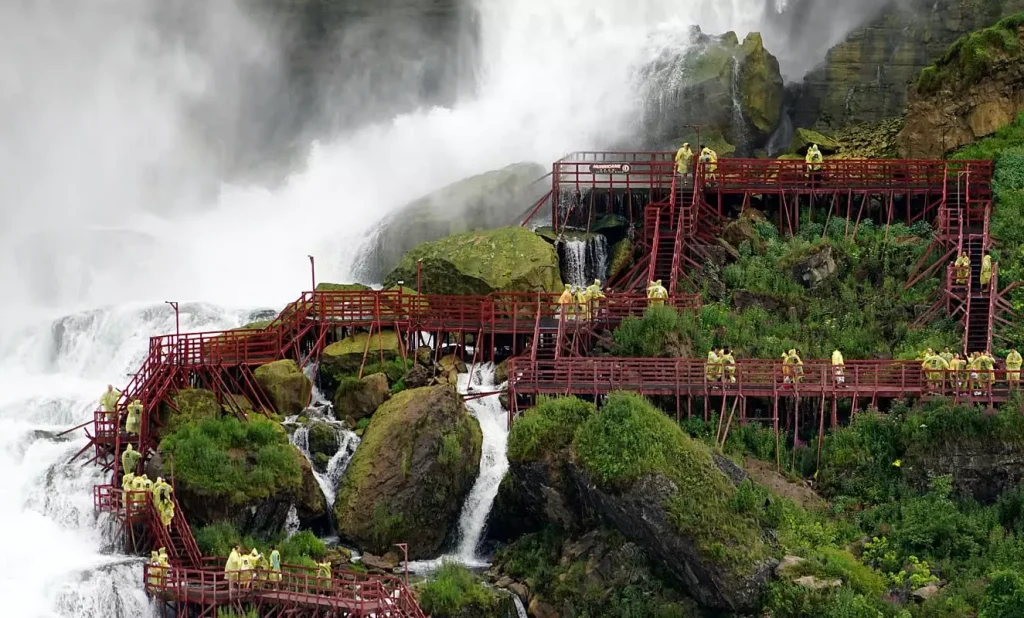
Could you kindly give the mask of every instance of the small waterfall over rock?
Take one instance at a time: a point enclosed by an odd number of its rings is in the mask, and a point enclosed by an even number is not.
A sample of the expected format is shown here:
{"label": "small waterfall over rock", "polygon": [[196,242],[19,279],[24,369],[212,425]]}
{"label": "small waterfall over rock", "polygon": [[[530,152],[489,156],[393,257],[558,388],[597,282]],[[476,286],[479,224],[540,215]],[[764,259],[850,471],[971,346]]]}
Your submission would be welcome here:
{"label": "small waterfall over rock", "polygon": [[[499,395],[495,394],[465,402],[467,407],[480,424],[483,440],[479,474],[463,506],[459,522],[458,544],[453,553],[432,560],[412,562],[408,565],[410,570],[420,572],[436,570],[445,560],[452,560],[471,567],[482,567],[488,564],[476,551],[481,539],[500,484],[508,469],[508,462],[506,450],[508,437],[507,414],[500,402]],[[494,383],[496,366],[491,363],[476,368],[473,374],[459,374],[458,389],[461,394],[472,392],[497,392],[501,386]]]}
{"label": "small waterfall over rock", "polygon": [[790,112],[788,108],[783,108],[779,124],[771,136],[767,145],[768,157],[775,157],[783,153],[788,149],[793,137],[794,129]]}
{"label": "small waterfall over rock", "polygon": [[747,142],[746,131],[746,126],[743,112],[742,99],[739,84],[739,76],[741,68],[739,57],[734,56],[732,60],[731,94],[732,102],[732,121],[734,134],[735,144],[737,152],[743,152]]}
{"label": "small waterfall over rock", "polygon": [[608,245],[607,240],[603,234],[588,234],[590,235],[569,236],[559,241],[556,245],[560,258],[560,268],[564,282],[576,286],[587,286],[595,279],[605,280],[608,270]]}
{"label": "small waterfall over rock", "polygon": [[528,618],[528,614],[527,611],[519,597],[513,593],[513,602],[514,602],[518,618]]}
{"label": "small waterfall over rock", "polygon": [[[291,433],[290,440],[303,454],[310,463],[315,478],[330,508],[334,505],[338,485],[360,442],[359,437],[342,422],[327,418],[320,418],[309,423],[299,426]],[[316,454],[310,451],[310,431],[314,424],[322,426],[318,431],[332,431],[336,444],[336,450],[324,467],[317,459]]]}

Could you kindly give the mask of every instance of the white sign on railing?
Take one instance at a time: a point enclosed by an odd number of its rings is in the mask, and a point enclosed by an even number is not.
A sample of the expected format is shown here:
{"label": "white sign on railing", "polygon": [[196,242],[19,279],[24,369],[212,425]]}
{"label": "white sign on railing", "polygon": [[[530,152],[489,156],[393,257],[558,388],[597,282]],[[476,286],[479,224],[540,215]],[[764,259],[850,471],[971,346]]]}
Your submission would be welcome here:
{"label": "white sign on railing", "polygon": [[590,167],[590,172],[596,174],[628,174],[631,170],[630,164],[626,163],[615,163],[613,164],[592,164]]}

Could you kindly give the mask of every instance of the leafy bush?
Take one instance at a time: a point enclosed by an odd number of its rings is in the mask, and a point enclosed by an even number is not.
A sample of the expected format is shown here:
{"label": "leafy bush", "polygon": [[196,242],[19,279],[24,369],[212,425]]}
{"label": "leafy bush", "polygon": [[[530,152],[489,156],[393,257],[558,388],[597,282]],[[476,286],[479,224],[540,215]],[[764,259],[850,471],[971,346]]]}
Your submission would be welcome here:
{"label": "leafy bush", "polygon": [[613,334],[614,341],[613,352],[616,356],[627,357],[657,357],[670,356],[670,344],[679,341],[680,323],[680,316],[673,308],[665,306],[652,306],[647,309],[641,318],[631,316],[623,320]]}
{"label": "leafy bush", "polygon": [[430,580],[423,585],[420,591],[419,599],[423,610],[436,618],[458,618],[471,608],[475,611],[475,615],[483,615],[485,610],[495,604],[495,596],[471,573],[463,565],[446,560]]}
{"label": "leafy bush", "polygon": [[254,415],[247,423],[232,417],[206,418],[195,424],[186,424],[162,440],[160,450],[172,455],[178,480],[188,486],[189,490],[201,496],[225,498],[236,504],[269,497],[283,490],[298,489],[302,480],[299,453],[289,442],[283,429],[274,422]]}
{"label": "leafy bush", "polygon": [[594,413],[594,405],[574,397],[563,398],[541,398],[536,407],[530,410],[513,425],[509,435],[507,451],[510,461],[529,461],[541,459],[547,455],[560,451],[570,445],[578,427]]}
{"label": "leafy bush", "polygon": [[981,606],[979,618],[1019,618],[1024,610],[1024,575],[1016,571],[1005,570],[995,572],[991,575],[989,584],[986,590],[986,597]]}

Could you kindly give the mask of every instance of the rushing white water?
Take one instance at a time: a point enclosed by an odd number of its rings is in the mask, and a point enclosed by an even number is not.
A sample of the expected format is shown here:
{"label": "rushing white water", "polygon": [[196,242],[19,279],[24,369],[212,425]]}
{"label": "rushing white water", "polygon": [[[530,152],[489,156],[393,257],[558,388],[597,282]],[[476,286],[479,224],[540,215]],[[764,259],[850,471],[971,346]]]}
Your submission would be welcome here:
{"label": "rushing white water", "polygon": [[571,239],[560,243],[562,258],[561,270],[562,276],[565,282],[575,286],[581,286],[586,284],[586,251],[587,241],[578,239]]}
{"label": "rushing white water", "polygon": [[[161,301],[201,299],[228,307],[284,304],[309,282],[307,254],[315,254],[320,279],[349,279],[353,255],[373,225],[394,208],[460,178],[521,160],[549,163],[567,151],[602,147],[628,137],[638,108],[631,81],[634,71],[669,45],[684,45],[688,26],[699,23],[707,33],[735,29],[740,37],[772,15],[764,0],[558,0],[465,0],[477,6],[480,44],[479,77],[472,94],[448,108],[421,109],[313,145],[302,169],[275,188],[221,182],[218,147],[204,142],[203,123],[234,124],[230,105],[205,118],[199,102],[238,100],[244,90],[215,77],[246,75],[230,69],[250,63],[273,65],[280,53],[259,22],[246,18],[243,2],[187,3],[187,12],[203,28],[169,34],[162,28],[171,20],[158,9],[179,4],[164,0],[108,0],[104,2],[0,2],[0,282],[2,286],[0,348],[0,538],[6,568],[0,569],[0,594],[11,616],[137,617],[147,615],[136,564],[100,552],[108,543],[92,515],[91,490],[96,470],[63,463],[83,444],[81,433],[65,443],[44,432],[85,422],[107,382],[123,385],[144,358],[147,336],[174,331],[173,314]],[[488,430],[486,419],[499,416],[496,401],[482,400],[472,405],[485,431],[485,470],[468,503],[462,557],[472,559],[504,456],[504,433]],[[183,306],[182,330],[206,330],[241,325],[241,312],[212,306]],[[268,109],[255,127],[238,121],[237,133],[276,126],[281,109]],[[45,317],[72,315],[53,329]]]}
{"label": "rushing white water", "polygon": [[[174,331],[174,314],[167,306],[132,306],[75,314],[51,323],[48,319],[17,332],[0,332],[0,472],[0,520],[5,568],[0,569],[0,593],[11,615],[29,618],[55,616],[136,618],[150,615],[149,603],[141,589],[141,560],[105,553],[115,541],[114,531],[105,517],[98,518],[93,508],[92,486],[105,480],[96,466],[82,466],[91,453],[69,466],[68,461],[86,442],[81,431],[59,438],[57,434],[92,417],[98,397],[108,382],[123,384],[143,359],[151,331]],[[244,315],[200,305],[182,305],[182,327],[197,330],[238,326]]]}
{"label": "rushing white water", "polygon": [[731,93],[732,105],[732,121],[737,150],[743,152],[746,145],[746,129],[743,110],[743,105],[739,85],[739,79],[741,67],[738,56],[733,56],[732,61]]}
{"label": "rushing white water", "polygon": [[[482,567],[488,564],[477,552],[489,514],[500,484],[508,469],[508,462],[506,450],[508,437],[507,413],[501,405],[498,394],[466,401],[466,406],[479,423],[483,438],[481,457],[478,476],[463,505],[458,526],[458,543],[454,552],[432,560],[418,561],[409,563],[410,572],[431,572],[446,560],[455,561],[471,567]],[[458,388],[460,393],[497,392],[502,386],[494,383],[495,367],[492,363],[475,368],[472,376],[468,373],[459,375]]]}
{"label": "rushing white water", "polygon": [[291,435],[290,440],[303,454],[309,462],[312,468],[314,476],[324,496],[329,507],[333,507],[336,497],[337,487],[360,442],[359,437],[342,423],[337,421],[321,419],[314,422],[324,423],[330,426],[334,432],[337,443],[337,450],[330,459],[324,472],[319,471],[314,464],[309,448],[309,427],[305,425],[297,428]]}
{"label": "rushing white water", "polygon": [[513,594],[513,599],[517,613],[518,618],[528,618],[528,614],[526,609],[521,601],[518,596]]}

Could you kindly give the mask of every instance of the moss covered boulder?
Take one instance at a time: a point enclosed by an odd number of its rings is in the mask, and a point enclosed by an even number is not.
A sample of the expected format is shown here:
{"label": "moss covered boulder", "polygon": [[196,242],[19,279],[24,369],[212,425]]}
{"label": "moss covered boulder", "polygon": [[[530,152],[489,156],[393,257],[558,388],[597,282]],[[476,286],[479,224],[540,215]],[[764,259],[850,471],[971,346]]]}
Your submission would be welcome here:
{"label": "moss covered boulder", "polygon": [[294,415],[302,411],[309,403],[312,391],[312,383],[302,372],[295,361],[288,359],[269,363],[258,368],[254,373],[257,382],[265,393],[278,414],[285,415]]}
{"label": "moss covered boulder", "polygon": [[396,333],[390,329],[369,334],[364,332],[353,335],[329,345],[322,352],[319,371],[325,387],[331,390],[336,389],[345,377],[355,377],[363,364],[364,352],[367,365],[379,363],[382,357],[384,361],[392,361],[400,357],[401,344]]}
{"label": "moss covered boulder", "polygon": [[404,254],[422,243],[469,231],[493,229],[518,224],[535,201],[541,197],[548,188],[547,184],[534,182],[548,171],[536,163],[517,163],[505,167],[467,178],[444,187],[407,205],[385,219],[361,252],[357,267],[360,278],[371,281],[379,281],[398,264]]}
{"label": "moss covered boulder", "polygon": [[161,418],[164,425],[161,434],[172,432],[189,423],[196,423],[206,419],[214,419],[220,417],[223,412],[215,394],[211,390],[190,388],[177,391],[173,396],[174,408],[166,404],[161,407]]}
{"label": "moss covered boulder", "polygon": [[[735,144],[745,154],[763,146],[780,121],[784,91],[784,86],[778,61],[765,47],[759,33],[751,33],[741,43],[732,31],[719,36],[709,36],[695,27],[691,33],[691,45],[676,47],[685,51],[667,51],[642,70],[646,92],[644,122],[645,141],[653,147],[676,149],[681,141],[698,142],[690,126],[701,126],[701,145],[709,144],[721,155],[727,154]],[[738,102],[741,114],[734,113]]]}
{"label": "moss covered boulder", "polygon": [[389,550],[395,542],[408,542],[410,559],[435,557],[457,522],[462,504],[478,473],[482,442],[482,435],[477,421],[469,415],[459,395],[450,387],[434,386],[403,391],[393,397],[376,411],[341,482],[334,510],[339,532],[362,549],[377,553]]}
{"label": "moss covered boulder", "polygon": [[422,291],[426,294],[467,295],[484,295],[494,292],[553,292],[561,289],[558,255],[554,247],[536,234],[522,227],[508,227],[492,231],[465,233],[422,244],[406,254],[395,269],[386,278],[385,285],[395,285],[399,280],[416,281],[417,261],[422,260]]}
{"label": "moss covered boulder", "polygon": [[371,291],[370,287],[365,285],[356,283],[348,284],[343,284],[323,282],[317,284],[315,291],[320,292],[344,292]]}
{"label": "moss covered boulder", "polygon": [[805,155],[810,145],[817,144],[822,153],[826,154],[835,152],[840,148],[840,144],[834,139],[816,131],[804,128],[797,128],[795,131],[789,147],[789,154],[796,155]]}
{"label": "moss covered boulder", "polygon": [[382,373],[376,373],[360,379],[354,378],[344,378],[336,389],[334,399],[335,411],[338,417],[355,421],[371,416],[377,408],[385,402],[389,395],[389,383],[386,375]]}

